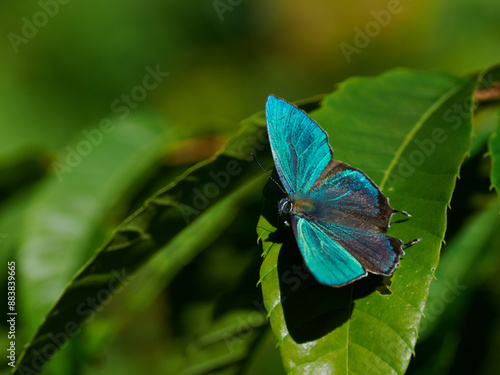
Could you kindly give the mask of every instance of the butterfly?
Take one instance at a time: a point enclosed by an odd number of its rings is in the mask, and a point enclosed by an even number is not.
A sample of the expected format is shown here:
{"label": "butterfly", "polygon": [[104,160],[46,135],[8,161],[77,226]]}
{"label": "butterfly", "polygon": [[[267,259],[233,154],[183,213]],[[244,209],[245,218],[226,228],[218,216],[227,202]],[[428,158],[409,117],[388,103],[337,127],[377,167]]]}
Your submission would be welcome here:
{"label": "butterfly", "polygon": [[271,95],[266,102],[266,118],[271,149],[276,169],[287,196],[277,203],[280,217],[286,217],[285,225],[292,226],[297,243],[306,265],[317,280],[321,283],[329,286],[340,287],[364,277],[369,273],[390,276],[398,266],[403,250],[403,242],[386,234],[392,215],[399,212],[410,217],[406,212],[394,210],[376,184],[362,171],[342,162],[333,159],[333,151],[328,142],[328,134],[303,111],[282,99]]}

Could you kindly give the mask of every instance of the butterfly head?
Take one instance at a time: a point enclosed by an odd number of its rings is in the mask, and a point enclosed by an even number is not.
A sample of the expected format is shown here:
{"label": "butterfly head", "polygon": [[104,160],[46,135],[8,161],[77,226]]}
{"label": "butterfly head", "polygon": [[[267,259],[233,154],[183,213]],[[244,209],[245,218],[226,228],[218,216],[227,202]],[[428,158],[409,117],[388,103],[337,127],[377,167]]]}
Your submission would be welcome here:
{"label": "butterfly head", "polygon": [[284,223],[286,226],[290,226],[290,224],[288,220],[292,213],[294,206],[294,204],[290,196],[287,196],[279,201],[278,206],[278,211],[280,218],[285,217]]}

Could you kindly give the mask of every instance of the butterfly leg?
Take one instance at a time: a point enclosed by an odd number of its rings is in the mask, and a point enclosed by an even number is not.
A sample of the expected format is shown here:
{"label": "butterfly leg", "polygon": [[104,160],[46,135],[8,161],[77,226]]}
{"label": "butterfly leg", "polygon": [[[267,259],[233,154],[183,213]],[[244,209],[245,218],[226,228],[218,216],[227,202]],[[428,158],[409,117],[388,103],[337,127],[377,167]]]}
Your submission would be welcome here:
{"label": "butterfly leg", "polygon": [[412,217],[412,215],[404,211],[397,210],[393,210],[394,213],[400,213],[408,217]]}
{"label": "butterfly leg", "polygon": [[415,239],[414,239],[404,244],[403,243],[403,248],[405,248],[405,249],[410,247],[414,245],[419,242],[420,242],[421,239],[419,238]]}

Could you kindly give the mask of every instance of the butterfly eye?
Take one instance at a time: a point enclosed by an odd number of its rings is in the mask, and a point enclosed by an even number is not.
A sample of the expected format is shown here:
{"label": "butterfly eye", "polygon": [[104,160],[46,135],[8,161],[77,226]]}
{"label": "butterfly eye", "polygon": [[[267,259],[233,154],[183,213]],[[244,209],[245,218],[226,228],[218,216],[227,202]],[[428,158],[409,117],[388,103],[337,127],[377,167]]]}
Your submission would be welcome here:
{"label": "butterfly eye", "polygon": [[290,215],[293,209],[293,202],[287,197],[288,198],[283,198],[279,203],[278,208],[280,216],[281,215]]}

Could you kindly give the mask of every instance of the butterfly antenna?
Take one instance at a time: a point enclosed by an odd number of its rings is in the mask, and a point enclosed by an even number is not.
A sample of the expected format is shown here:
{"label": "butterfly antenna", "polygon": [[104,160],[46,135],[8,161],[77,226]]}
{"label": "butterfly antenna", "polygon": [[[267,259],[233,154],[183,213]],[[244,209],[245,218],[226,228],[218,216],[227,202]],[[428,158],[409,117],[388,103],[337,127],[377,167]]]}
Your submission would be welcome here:
{"label": "butterfly antenna", "polygon": [[276,184],[285,195],[289,195],[288,194],[274,178],[267,172],[257,159],[255,155],[252,153],[250,153],[254,160],[258,165],[271,180]]}

